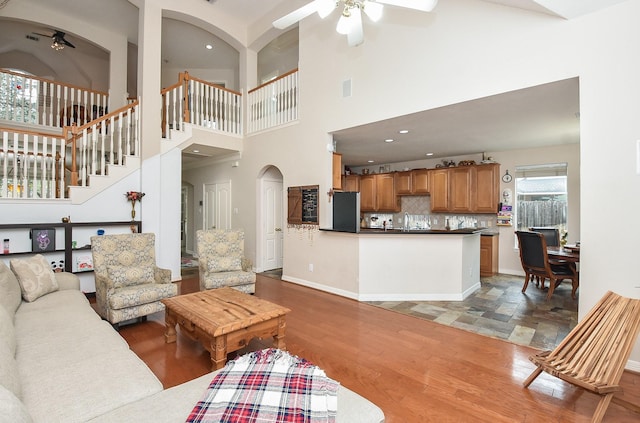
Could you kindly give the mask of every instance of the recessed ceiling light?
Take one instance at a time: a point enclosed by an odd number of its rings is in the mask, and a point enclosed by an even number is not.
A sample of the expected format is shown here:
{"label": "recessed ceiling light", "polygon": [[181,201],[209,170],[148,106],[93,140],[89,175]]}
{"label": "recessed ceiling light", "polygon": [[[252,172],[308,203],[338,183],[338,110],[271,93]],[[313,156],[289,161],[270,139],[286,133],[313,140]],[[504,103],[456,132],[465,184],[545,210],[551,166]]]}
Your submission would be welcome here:
{"label": "recessed ceiling light", "polygon": [[406,130],[400,130],[399,133],[401,134],[405,134],[409,133],[409,131],[405,129]]}
{"label": "recessed ceiling light", "polygon": [[368,160],[368,163],[373,163],[376,161],[372,160]]}
{"label": "recessed ceiling light", "polygon": [[205,48],[209,50],[213,49],[213,45],[209,44],[208,44],[204,47],[207,47]]}
{"label": "recessed ceiling light", "polygon": [[395,142],[394,141],[394,139],[385,139],[384,141],[387,143]]}
{"label": "recessed ceiling light", "polygon": [[193,153],[199,153],[200,151],[196,149],[192,150]]}
{"label": "recessed ceiling light", "polygon": [[432,156],[435,154],[433,153],[426,153],[426,156]]}

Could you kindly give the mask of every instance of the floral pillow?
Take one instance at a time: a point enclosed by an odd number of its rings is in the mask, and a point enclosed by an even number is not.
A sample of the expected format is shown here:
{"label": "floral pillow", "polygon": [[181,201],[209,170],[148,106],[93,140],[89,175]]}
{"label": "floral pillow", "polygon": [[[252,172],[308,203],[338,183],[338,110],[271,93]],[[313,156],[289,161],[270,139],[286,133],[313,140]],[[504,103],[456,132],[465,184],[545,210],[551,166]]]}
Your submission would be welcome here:
{"label": "floral pillow", "polygon": [[237,255],[232,255],[230,256],[212,256],[207,262],[208,271],[211,272],[238,271],[242,270],[241,256]]}
{"label": "floral pillow", "polygon": [[144,266],[138,265],[134,267],[110,265],[112,266],[107,266],[107,272],[109,277],[113,283],[113,288],[121,288],[127,286],[131,286],[151,283],[155,283],[155,270],[153,265]]}
{"label": "floral pillow", "polygon": [[49,263],[43,255],[39,254],[26,259],[10,259],[10,266],[16,276],[20,285],[24,300],[28,302],[32,302],[44,295],[58,290],[59,287],[53,271],[50,266]]}

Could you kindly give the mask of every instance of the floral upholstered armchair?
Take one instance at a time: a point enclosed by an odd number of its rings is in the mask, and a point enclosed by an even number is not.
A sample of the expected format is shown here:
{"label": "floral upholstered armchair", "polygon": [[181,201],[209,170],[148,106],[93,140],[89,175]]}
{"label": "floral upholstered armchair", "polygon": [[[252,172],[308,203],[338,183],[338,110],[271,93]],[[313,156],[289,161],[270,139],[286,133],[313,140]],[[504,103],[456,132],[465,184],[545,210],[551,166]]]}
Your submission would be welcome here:
{"label": "floral upholstered armchair", "polygon": [[103,235],[90,237],[95,279],[97,312],[107,320],[117,329],[122,321],[138,318],[145,319],[147,315],[164,310],[164,306],[160,300],[177,295],[177,285],[171,282],[171,270],[157,268],[155,257],[155,235],[151,233],[138,233],[132,234]]}
{"label": "floral upholstered armchair", "polygon": [[251,294],[255,292],[255,285],[256,275],[251,269],[251,264],[244,256],[244,234],[243,230],[221,229],[212,229],[208,230],[198,230],[196,234],[199,265],[199,274],[200,290],[213,289],[223,287],[231,287],[245,293]]}

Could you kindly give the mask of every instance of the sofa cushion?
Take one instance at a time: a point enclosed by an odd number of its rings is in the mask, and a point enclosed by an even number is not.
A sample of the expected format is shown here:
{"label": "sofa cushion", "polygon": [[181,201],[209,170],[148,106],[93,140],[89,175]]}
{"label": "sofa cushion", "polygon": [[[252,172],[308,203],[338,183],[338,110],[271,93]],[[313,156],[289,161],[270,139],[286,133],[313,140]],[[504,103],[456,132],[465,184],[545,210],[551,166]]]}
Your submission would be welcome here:
{"label": "sofa cushion", "polygon": [[22,300],[20,285],[14,273],[6,266],[4,262],[0,260],[0,305],[4,306],[7,311],[11,314],[14,314],[20,305]]}
{"label": "sofa cushion", "polygon": [[[137,422],[170,423],[184,421],[188,418],[191,411],[206,390],[211,381],[220,370],[213,373],[209,373],[195,379],[162,391],[152,396],[131,403],[91,420],[90,423]],[[381,409],[362,396],[340,385],[338,392],[338,409],[335,423],[381,423],[385,421],[385,417]]]}
{"label": "sofa cushion", "polygon": [[154,282],[154,266],[150,265],[137,265],[133,267],[125,266],[109,265],[107,268],[107,273],[110,279],[112,280],[114,288],[119,288],[129,286],[145,284]]}
{"label": "sofa cushion", "polygon": [[222,256],[215,255],[208,258],[207,263],[207,268],[208,272],[219,272],[234,271],[238,271],[242,270],[242,257],[238,255]]}
{"label": "sofa cushion", "polygon": [[13,315],[10,315],[4,306],[0,305],[0,339],[4,340],[7,344],[11,352],[11,353],[15,355],[16,347],[16,343],[15,330],[13,320]]}
{"label": "sofa cushion", "polygon": [[32,423],[32,419],[23,403],[10,391],[0,385],[0,416],[3,421],[14,423]]}
{"label": "sofa cushion", "polygon": [[[157,302],[162,299],[171,297],[177,295],[177,287],[174,283],[162,284],[151,283],[134,286],[128,286],[114,290],[113,294],[108,297],[109,307],[113,310],[117,310],[131,308],[137,305],[139,306]],[[154,312],[159,310],[154,309]],[[164,309],[163,306],[159,308]]]}
{"label": "sofa cushion", "polygon": [[51,292],[57,291],[59,287],[53,271],[43,255],[39,254],[26,259],[14,259],[10,260],[10,265],[12,270],[17,276],[22,292],[22,297],[28,302],[34,301],[40,297]]}
{"label": "sofa cushion", "polygon": [[21,394],[21,385],[18,370],[18,366],[13,353],[11,351],[5,340],[0,339],[0,384],[13,393],[15,396],[20,398]]}

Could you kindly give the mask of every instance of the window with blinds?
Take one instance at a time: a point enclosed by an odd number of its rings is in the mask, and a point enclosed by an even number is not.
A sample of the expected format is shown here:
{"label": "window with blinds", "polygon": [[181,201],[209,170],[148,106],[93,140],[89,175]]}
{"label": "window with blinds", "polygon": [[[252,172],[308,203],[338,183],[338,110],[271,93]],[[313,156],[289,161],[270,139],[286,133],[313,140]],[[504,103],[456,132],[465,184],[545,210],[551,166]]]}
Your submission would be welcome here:
{"label": "window with blinds", "polygon": [[562,163],[525,166],[516,167],[515,180],[516,197],[515,206],[516,230],[527,230],[531,227],[555,227],[562,231],[566,229],[567,217],[567,163]]}

